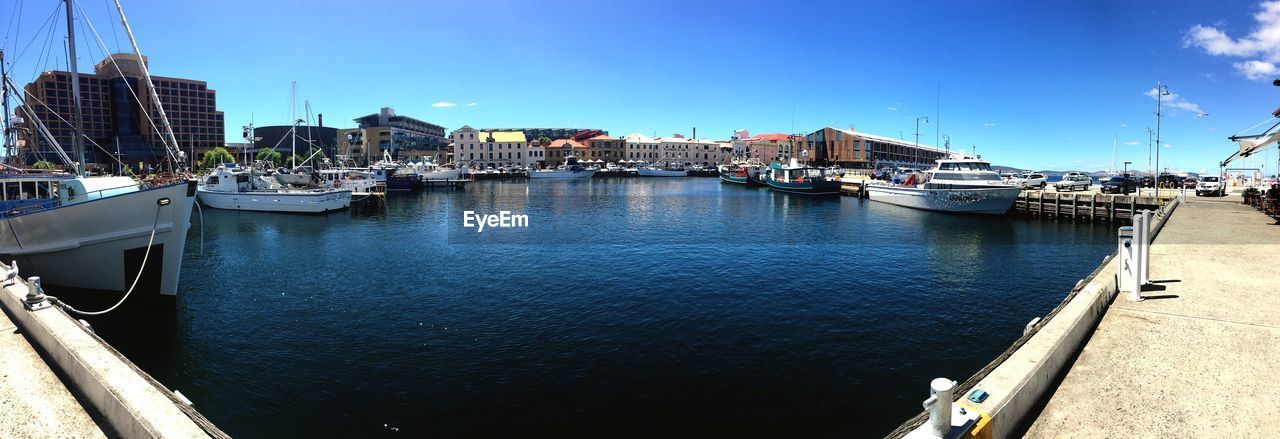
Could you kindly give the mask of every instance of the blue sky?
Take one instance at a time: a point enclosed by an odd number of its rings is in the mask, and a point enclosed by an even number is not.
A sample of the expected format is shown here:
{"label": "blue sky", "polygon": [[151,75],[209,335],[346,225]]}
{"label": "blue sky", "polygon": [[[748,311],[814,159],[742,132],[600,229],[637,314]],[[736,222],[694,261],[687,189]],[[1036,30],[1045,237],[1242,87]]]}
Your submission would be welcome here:
{"label": "blue sky", "polygon": [[[1111,161],[1113,134],[1118,138],[1117,166],[1126,159],[1145,170],[1148,156],[1147,126],[1155,128],[1155,100],[1146,93],[1163,80],[1178,99],[1163,121],[1161,161],[1192,172],[1211,169],[1235,148],[1224,137],[1264,120],[1280,103],[1280,88],[1270,85],[1280,54],[1280,17],[1272,22],[1259,1],[1169,2],[998,2],[646,1],[642,2],[442,0],[428,1],[257,1],[168,2],[125,0],[126,11],[155,74],[206,80],[218,93],[218,107],[226,113],[228,141],[237,141],[251,114],[258,125],[289,123],[289,82],[297,80],[301,94],[329,125],[350,126],[352,118],[392,105],[398,112],[446,126],[552,126],[605,128],[615,135],[688,133],[696,126],[701,137],[726,138],[739,127],[756,132],[806,132],[828,125],[912,139],[917,116],[928,116],[933,123],[921,126],[921,142],[934,144],[937,131],[951,137],[953,148],[972,148],[995,163],[1038,169],[1106,169]],[[52,1],[22,0],[0,7],[0,20],[21,5],[22,33],[5,41],[6,53],[27,42],[55,5]],[[105,0],[79,0],[112,49],[117,47]],[[26,82],[42,67],[29,52],[15,65],[18,82]],[[81,67],[86,71],[102,54],[81,44]],[[1275,151],[1269,154],[1268,173],[1275,171]],[[935,115],[939,85],[941,113]]]}

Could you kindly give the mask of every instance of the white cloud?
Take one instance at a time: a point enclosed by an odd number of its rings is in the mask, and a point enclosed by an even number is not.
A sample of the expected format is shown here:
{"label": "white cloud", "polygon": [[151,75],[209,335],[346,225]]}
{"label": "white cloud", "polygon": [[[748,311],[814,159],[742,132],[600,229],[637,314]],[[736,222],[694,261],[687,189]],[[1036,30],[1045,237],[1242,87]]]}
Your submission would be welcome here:
{"label": "white cloud", "polygon": [[1131,140],[1123,143],[1126,145],[1140,145],[1140,142],[1136,140]]}
{"label": "white cloud", "polygon": [[983,124],[984,127],[995,127],[996,125],[996,123],[995,123],[988,122]]}
{"label": "white cloud", "polygon": [[1258,5],[1259,11],[1252,16],[1257,23],[1251,33],[1240,38],[1232,38],[1218,26],[1195,25],[1188,30],[1184,38],[1184,47],[1196,46],[1209,55],[1245,58],[1245,61],[1232,63],[1237,72],[1251,80],[1267,79],[1280,72],[1280,37],[1280,0],[1263,1]]}
{"label": "white cloud", "polygon": [[896,107],[890,106],[885,108],[888,110],[891,111],[896,111],[897,109]]}
{"label": "white cloud", "polygon": [[475,102],[471,102],[467,104],[467,107],[473,107],[477,106],[477,103]]}
{"label": "white cloud", "polygon": [[447,108],[454,107],[458,104],[454,103],[441,101],[442,102],[437,102],[432,104],[431,106],[433,107],[440,108]]}
{"label": "white cloud", "polygon": [[[1177,94],[1171,92],[1162,98],[1163,105],[1172,108],[1181,109],[1196,113],[1204,113],[1198,104],[1187,101]],[[1156,100],[1158,97],[1158,92],[1156,88],[1152,88],[1144,94]]]}
{"label": "white cloud", "polygon": [[1128,127],[1127,123],[1121,123],[1120,122],[1119,127]]}

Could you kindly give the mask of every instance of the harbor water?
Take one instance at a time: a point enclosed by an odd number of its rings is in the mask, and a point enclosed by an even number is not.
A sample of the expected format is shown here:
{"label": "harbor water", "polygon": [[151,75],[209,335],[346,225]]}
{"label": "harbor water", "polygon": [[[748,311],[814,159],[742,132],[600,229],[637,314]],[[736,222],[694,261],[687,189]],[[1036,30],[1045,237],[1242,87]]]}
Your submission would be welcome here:
{"label": "harbor water", "polygon": [[[1114,232],[1104,225],[930,213],[852,198],[811,198],[723,184],[711,178],[572,181],[478,182],[461,191],[390,194],[384,210],[308,216],[205,210],[194,218],[176,304],[128,307],[125,312],[91,320],[101,335],[159,381],[189,397],[203,414],[234,437],[420,437],[531,436],[582,437],[716,436],[879,437],[918,411],[933,377],[963,380],[1005,349],[1029,320],[1045,314],[1113,249]],[[484,229],[464,227],[465,213],[528,215],[528,227]]]}

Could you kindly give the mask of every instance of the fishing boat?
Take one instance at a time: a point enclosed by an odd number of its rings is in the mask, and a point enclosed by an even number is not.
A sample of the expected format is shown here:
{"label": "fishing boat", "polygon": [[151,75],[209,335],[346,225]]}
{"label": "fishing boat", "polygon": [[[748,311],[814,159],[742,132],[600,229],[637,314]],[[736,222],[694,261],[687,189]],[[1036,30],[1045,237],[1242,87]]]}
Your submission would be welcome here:
{"label": "fishing boat", "polygon": [[441,166],[429,160],[422,161],[424,162],[409,163],[400,171],[403,173],[412,173],[417,175],[420,180],[455,180],[459,178],[460,170],[457,168],[449,166]]}
{"label": "fishing boat", "polygon": [[292,169],[282,167],[276,170],[274,177],[280,184],[288,186],[314,186],[319,184],[320,180],[313,169],[309,166],[300,166]]}
{"label": "fishing boat", "polygon": [[722,182],[752,186],[764,186],[763,181],[761,179],[761,172],[763,165],[757,162],[742,162],[718,166],[718,173]]}
{"label": "fishing boat", "polygon": [[773,190],[789,193],[809,195],[838,195],[841,186],[840,182],[833,179],[829,179],[821,168],[813,167],[799,163],[797,159],[793,158],[787,165],[771,164],[764,179],[765,183]]}
{"label": "fishing boat", "polygon": [[[11,94],[21,103],[21,116],[73,172],[28,171],[9,166],[0,167],[0,260],[17,262],[23,276],[39,275],[44,285],[96,290],[132,292],[142,278],[147,278],[145,285],[157,285],[160,295],[173,296],[177,293],[183,255],[196,193],[196,183],[185,172],[175,171],[175,163],[182,163],[182,155],[159,99],[154,97],[153,103],[158,110],[157,127],[161,131],[168,170],[148,179],[117,176],[88,177],[86,171],[85,146],[80,111],[61,119],[73,132],[71,139],[77,159],[71,158],[22,96],[10,92],[20,90],[0,67],[0,80],[3,84],[3,114],[8,116],[8,101]],[[74,34],[70,31],[72,11],[68,10],[68,34],[69,71],[73,85],[79,83]],[[143,63],[140,83],[152,88],[152,78]],[[78,87],[72,87],[71,100],[81,101]],[[11,145],[10,131],[4,137],[6,151]],[[126,28],[127,36],[133,41],[133,33]],[[5,65],[0,53],[0,66]]]}
{"label": "fishing boat", "polygon": [[352,190],[346,187],[305,189],[263,188],[254,181],[252,171],[232,165],[221,165],[201,181],[197,189],[198,198],[201,203],[213,208],[234,210],[287,213],[326,213],[345,209],[350,206]]}
{"label": "fishing boat", "polygon": [[939,159],[934,168],[924,172],[919,182],[914,174],[900,185],[880,184],[867,186],[867,190],[870,200],[912,208],[943,212],[1002,215],[1008,211],[1022,190],[1002,180],[999,174],[992,170],[989,163],[979,159]]}
{"label": "fishing boat", "polygon": [[575,156],[565,156],[566,163],[555,170],[542,170],[529,173],[529,178],[534,179],[565,179],[590,178],[598,171],[585,168],[580,164]]}
{"label": "fishing boat", "polygon": [[331,169],[323,169],[317,172],[324,188],[345,188],[351,190],[355,194],[385,192],[385,188],[383,184],[376,181],[370,174],[366,172],[348,168],[335,168]]}

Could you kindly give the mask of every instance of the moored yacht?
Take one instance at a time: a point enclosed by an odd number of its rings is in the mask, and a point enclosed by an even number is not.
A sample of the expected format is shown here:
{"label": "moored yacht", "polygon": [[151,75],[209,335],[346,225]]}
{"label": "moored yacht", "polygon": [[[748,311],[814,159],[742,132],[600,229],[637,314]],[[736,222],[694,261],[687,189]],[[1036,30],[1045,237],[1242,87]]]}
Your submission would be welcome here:
{"label": "moored yacht", "polygon": [[534,179],[565,179],[590,178],[598,171],[585,168],[579,164],[576,156],[566,156],[564,165],[555,170],[542,170],[528,173],[529,178]]}
{"label": "moored yacht", "polygon": [[1022,190],[1002,180],[1000,175],[992,170],[989,163],[978,159],[944,159],[938,161],[934,168],[923,173],[922,181],[917,181],[913,175],[900,185],[881,184],[867,186],[870,200],[925,210],[945,212],[1001,215],[1007,212]]}
{"label": "moored yacht", "polygon": [[334,188],[300,189],[264,189],[255,184],[252,177],[252,171],[223,164],[206,176],[197,189],[198,198],[201,203],[214,208],[234,210],[291,213],[326,213],[345,209],[350,206],[352,190],[344,187]]}

